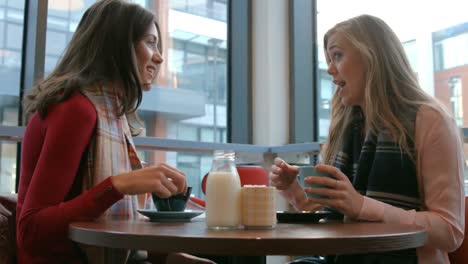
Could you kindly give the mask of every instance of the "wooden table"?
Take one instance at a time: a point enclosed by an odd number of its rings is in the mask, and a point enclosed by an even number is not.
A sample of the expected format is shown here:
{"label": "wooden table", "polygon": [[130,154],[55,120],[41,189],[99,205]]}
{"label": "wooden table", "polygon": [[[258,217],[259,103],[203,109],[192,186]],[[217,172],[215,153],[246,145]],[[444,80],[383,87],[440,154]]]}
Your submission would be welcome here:
{"label": "wooden table", "polygon": [[195,254],[246,256],[284,255],[343,254],[390,251],[424,246],[428,235],[423,227],[409,225],[377,223],[323,223],[301,224],[278,224],[273,230],[213,230],[207,229],[203,218],[199,219],[195,218],[192,222],[182,223],[157,223],[142,221],[119,221],[77,222],[70,225],[69,236],[71,240],[80,243],[108,248],[138,249],[163,252],[183,252]]}

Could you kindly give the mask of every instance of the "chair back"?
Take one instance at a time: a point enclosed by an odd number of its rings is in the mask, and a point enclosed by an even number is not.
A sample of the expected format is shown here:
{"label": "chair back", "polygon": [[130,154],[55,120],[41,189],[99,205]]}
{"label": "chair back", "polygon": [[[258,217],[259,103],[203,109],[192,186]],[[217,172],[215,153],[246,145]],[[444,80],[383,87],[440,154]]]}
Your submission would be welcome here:
{"label": "chair back", "polygon": [[[252,165],[237,165],[236,167],[240,178],[241,186],[248,185],[269,185],[269,178],[267,170],[260,166]],[[202,190],[205,195],[206,192],[206,184],[209,172],[202,178]]]}
{"label": "chair back", "polygon": [[16,212],[17,194],[9,194],[7,195],[0,195],[0,263],[4,263],[7,264],[12,263],[16,263]]}
{"label": "chair back", "polygon": [[466,231],[468,220],[468,209],[467,205],[468,201],[468,196],[466,197],[465,198],[465,234],[464,239],[460,247],[455,251],[448,254],[451,263],[458,264],[464,263],[468,263],[468,243],[466,237],[467,239],[467,229]]}

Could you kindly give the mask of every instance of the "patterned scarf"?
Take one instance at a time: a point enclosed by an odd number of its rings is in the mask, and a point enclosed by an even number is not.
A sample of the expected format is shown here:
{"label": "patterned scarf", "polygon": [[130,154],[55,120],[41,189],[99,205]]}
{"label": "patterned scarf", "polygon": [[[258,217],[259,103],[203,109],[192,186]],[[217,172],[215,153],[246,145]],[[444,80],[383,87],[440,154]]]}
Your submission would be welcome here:
{"label": "patterned scarf", "polygon": [[[397,143],[393,141],[391,135],[388,130],[379,131],[377,135],[368,133],[365,138],[364,143],[362,143],[362,134],[364,126],[364,121],[362,112],[358,106],[353,109],[353,121],[344,138],[343,145],[343,149],[336,156],[333,164],[349,177],[355,189],[364,195],[391,205],[407,210],[413,209],[420,210],[422,203],[419,196],[416,169],[415,165],[414,142],[407,142],[411,150],[412,158],[404,151],[400,147]],[[416,258],[416,251],[413,249],[400,251],[375,254],[371,254],[347,256],[338,256],[338,263],[413,263]],[[407,114],[412,122],[410,129],[414,134],[414,128],[416,113]]]}
{"label": "patterned scarf", "polygon": [[[142,168],[141,162],[137,155],[126,116],[118,117],[118,107],[120,99],[112,86],[98,86],[83,93],[93,103],[97,113],[97,124],[95,134],[88,148],[87,158],[83,178],[83,188],[87,190],[110,176],[119,174]],[[101,217],[105,219],[121,220],[138,219],[139,216],[136,211],[138,207],[137,195],[126,195],[122,199],[109,208]]]}
{"label": "patterned scarf", "polygon": [[[407,142],[411,149],[412,157],[402,150],[398,144],[393,141],[391,135],[388,130],[382,130],[376,135],[368,133],[363,144],[361,138],[363,127],[363,117],[360,108],[357,107],[353,109],[353,121],[351,127],[346,135],[344,139],[343,150],[338,153],[335,158],[334,166],[340,169],[344,174],[348,175],[356,190],[362,194],[372,198],[407,210],[412,209],[419,210],[422,204],[419,195],[415,163],[414,146],[413,142]],[[415,113],[410,120],[415,121]],[[409,131],[414,131],[414,121],[413,126]]]}

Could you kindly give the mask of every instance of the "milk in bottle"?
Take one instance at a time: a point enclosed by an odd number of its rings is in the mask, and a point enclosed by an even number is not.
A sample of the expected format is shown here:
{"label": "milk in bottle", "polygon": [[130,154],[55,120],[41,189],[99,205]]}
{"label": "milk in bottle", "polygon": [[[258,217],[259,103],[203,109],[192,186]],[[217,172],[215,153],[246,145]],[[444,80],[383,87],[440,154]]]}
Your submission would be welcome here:
{"label": "milk in bottle", "polygon": [[218,150],[214,152],[214,157],[211,169],[207,179],[206,194],[206,222],[208,227],[214,229],[234,229],[239,228],[241,221],[241,188],[240,179],[235,164],[235,155],[234,151]]}

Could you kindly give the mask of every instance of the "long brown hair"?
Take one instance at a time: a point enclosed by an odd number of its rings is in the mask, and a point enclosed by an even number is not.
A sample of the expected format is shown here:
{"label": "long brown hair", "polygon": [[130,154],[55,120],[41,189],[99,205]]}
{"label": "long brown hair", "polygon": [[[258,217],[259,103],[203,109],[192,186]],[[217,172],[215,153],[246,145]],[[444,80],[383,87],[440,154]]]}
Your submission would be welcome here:
{"label": "long brown hair", "polygon": [[[364,94],[364,106],[365,126],[369,132],[374,133],[384,128],[388,129],[394,140],[412,158],[411,149],[408,142],[414,142],[413,120],[404,113],[417,112],[421,105],[426,105],[443,114],[448,114],[436,100],[425,93],[421,88],[407,58],[403,47],[399,39],[389,26],[382,20],[376,17],[368,15],[361,15],[337,24],[325,34],[324,41],[325,55],[329,37],[337,33],[342,34],[357,49],[365,64],[366,72]],[[329,134],[322,153],[322,159],[324,163],[331,164],[337,152],[341,149],[343,137],[352,120],[352,106],[344,106],[336,92],[332,97],[331,114],[331,120]]]}
{"label": "long brown hair", "polygon": [[[128,3],[122,0],[103,0],[95,3],[85,12],[79,23],[78,27],[66,49],[61,60],[49,76],[43,81],[38,83],[25,98],[25,110],[26,116],[30,116],[33,112],[37,111],[42,119],[46,116],[49,105],[63,101],[75,92],[90,88],[94,85],[102,83],[118,83],[117,87],[121,87],[119,93],[121,97],[118,115],[128,115],[137,120],[136,111],[142,100],[142,89],[140,84],[135,52],[136,43],[141,40],[149,26],[154,22],[159,34],[160,32],[154,13],[136,4]],[[158,48],[161,48],[160,41]]]}

